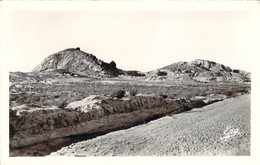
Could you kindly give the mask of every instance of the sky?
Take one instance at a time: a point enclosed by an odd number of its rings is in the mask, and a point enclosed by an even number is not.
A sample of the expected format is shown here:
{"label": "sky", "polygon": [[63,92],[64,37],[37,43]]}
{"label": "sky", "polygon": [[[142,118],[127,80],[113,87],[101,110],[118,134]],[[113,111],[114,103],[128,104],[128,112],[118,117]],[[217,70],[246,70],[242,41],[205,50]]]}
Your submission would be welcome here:
{"label": "sky", "polygon": [[29,72],[40,63],[48,56],[64,49],[80,47],[82,51],[93,54],[98,58],[106,62],[115,61],[118,68],[128,70],[151,71],[179,61],[185,61],[189,62],[196,59],[204,59],[214,61],[229,66],[234,69],[239,69],[250,71],[251,61],[250,55],[251,35],[250,29],[251,24],[250,13],[246,11],[178,11],[152,10],[148,11],[136,10],[121,11],[117,10],[97,10],[69,11],[61,10],[57,11],[51,10],[40,11],[34,10],[13,11],[9,18],[8,40],[6,42],[10,59],[8,65],[10,71],[18,71]]}

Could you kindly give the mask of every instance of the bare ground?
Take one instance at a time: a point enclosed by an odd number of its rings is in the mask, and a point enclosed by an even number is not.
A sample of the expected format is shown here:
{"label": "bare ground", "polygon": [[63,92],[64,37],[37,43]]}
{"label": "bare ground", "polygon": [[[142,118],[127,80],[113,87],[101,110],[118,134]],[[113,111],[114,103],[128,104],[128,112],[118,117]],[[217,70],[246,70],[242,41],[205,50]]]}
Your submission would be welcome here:
{"label": "bare ground", "polygon": [[187,112],[164,117],[150,122],[146,124],[141,125],[124,130],[112,132],[108,134],[89,140],[75,143],[51,154],[52,155],[89,156],[163,156],[186,155],[250,155],[250,95],[245,95],[229,99],[206,106],[202,108],[198,108]]}

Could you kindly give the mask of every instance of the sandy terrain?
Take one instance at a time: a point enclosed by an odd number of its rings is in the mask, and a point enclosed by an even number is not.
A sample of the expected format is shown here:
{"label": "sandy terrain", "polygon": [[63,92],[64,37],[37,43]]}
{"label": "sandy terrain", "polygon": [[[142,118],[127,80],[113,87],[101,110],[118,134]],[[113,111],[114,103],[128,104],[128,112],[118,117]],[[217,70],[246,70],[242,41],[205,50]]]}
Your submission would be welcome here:
{"label": "sandy terrain", "polygon": [[170,156],[179,155],[250,155],[250,95],[244,95],[236,98],[229,99],[206,106],[202,108],[198,108],[187,112],[164,117],[150,122],[146,124],[141,125],[124,130],[112,132],[102,136],[92,139],[72,144],[72,145],[65,147],[58,151],[51,154],[52,155],[89,156],[159,156],[166,155]]}

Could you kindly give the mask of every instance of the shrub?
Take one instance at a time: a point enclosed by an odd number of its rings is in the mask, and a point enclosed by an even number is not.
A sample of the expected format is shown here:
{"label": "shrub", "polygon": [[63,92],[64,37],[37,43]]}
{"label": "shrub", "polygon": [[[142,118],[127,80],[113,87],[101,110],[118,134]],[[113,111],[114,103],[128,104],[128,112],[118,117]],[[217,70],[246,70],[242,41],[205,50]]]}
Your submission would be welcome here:
{"label": "shrub", "polygon": [[205,92],[200,95],[202,96],[207,96],[209,94]]}
{"label": "shrub", "polygon": [[16,118],[17,117],[16,113],[18,112],[15,110],[9,110],[9,118]]}
{"label": "shrub", "polygon": [[67,108],[68,103],[67,105],[67,102],[63,101],[61,105],[60,104],[59,108],[64,109],[66,106]]}
{"label": "shrub", "polygon": [[146,76],[144,75],[146,74],[140,73],[137,71],[126,71],[126,73],[127,75],[139,77],[140,76],[141,77],[142,76]]}
{"label": "shrub", "polygon": [[186,111],[188,111],[192,109],[188,106],[183,106],[183,110]]}
{"label": "shrub", "polygon": [[228,98],[233,97],[233,94],[235,94],[231,91],[226,91],[225,93],[224,91],[224,96],[225,94]]}
{"label": "shrub", "polygon": [[136,96],[137,92],[138,93],[137,89],[133,90],[131,90],[130,93],[131,96]]}
{"label": "shrub", "polygon": [[111,95],[111,97],[122,98],[125,96],[125,92],[126,91],[121,90],[117,91]]}
{"label": "shrub", "polygon": [[193,101],[189,103],[190,105],[190,107],[195,108],[200,108],[206,105],[206,103],[201,100],[197,101]]}
{"label": "shrub", "polygon": [[59,95],[55,95],[54,98],[59,98],[60,96]]}
{"label": "shrub", "polygon": [[168,95],[162,94],[159,95],[159,96],[165,99],[169,96]]}
{"label": "shrub", "polygon": [[243,89],[238,92],[243,93],[245,94],[249,92],[248,91],[247,89]]}
{"label": "shrub", "polygon": [[10,123],[9,126],[9,138],[11,138],[15,135],[17,131],[15,129],[14,125]]}
{"label": "shrub", "polygon": [[167,72],[162,71],[158,70],[157,75],[160,76],[166,76],[167,74]]}
{"label": "shrub", "polygon": [[240,71],[236,69],[234,69],[233,72],[235,73],[239,73]]}

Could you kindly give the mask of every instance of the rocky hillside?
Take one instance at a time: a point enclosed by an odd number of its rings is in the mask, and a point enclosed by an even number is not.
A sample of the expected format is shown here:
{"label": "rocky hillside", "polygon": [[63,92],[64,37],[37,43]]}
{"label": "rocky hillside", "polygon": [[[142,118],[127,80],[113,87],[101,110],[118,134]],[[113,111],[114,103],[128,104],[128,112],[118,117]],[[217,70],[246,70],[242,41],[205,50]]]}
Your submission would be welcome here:
{"label": "rocky hillside", "polygon": [[198,59],[191,62],[178,62],[161,68],[153,71],[144,73],[137,71],[124,71],[116,67],[116,63],[113,61],[107,63],[99,59],[95,56],[91,54],[81,51],[80,48],[71,48],[56,53],[49,56],[39,65],[33,70],[33,73],[52,73],[56,72],[73,76],[79,76],[108,77],[116,77],[122,75],[121,77],[135,77],[142,80],[154,81],[177,81],[182,82],[182,81],[217,82],[251,82],[251,77],[249,72],[247,72],[235,69],[231,69],[230,67],[211,61]]}
{"label": "rocky hillside", "polygon": [[173,80],[200,81],[204,82],[215,81],[220,81],[245,82],[249,82],[251,78],[250,73],[248,72],[243,71],[235,69],[231,69],[230,67],[211,61],[198,59],[191,62],[183,62],[185,61],[175,63],[147,73],[148,77],[148,78],[156,80]]}
{"label": "rocky hillside", "polygon": [[97,58],[94,55],[81,51],[80,48],[69,48],[71,49],[66,49],[64,50],[51,55],[44,59],[44,61],[33,69],[33,72],[41,72],[52,71],[50,72],[57,71],[71,74],[72,76],[76,75],[81,76],[101,76],[108,75],[115,76],[119,75],[122,71],[116,67],[116,63],[112,60],[109,64]]}

